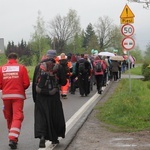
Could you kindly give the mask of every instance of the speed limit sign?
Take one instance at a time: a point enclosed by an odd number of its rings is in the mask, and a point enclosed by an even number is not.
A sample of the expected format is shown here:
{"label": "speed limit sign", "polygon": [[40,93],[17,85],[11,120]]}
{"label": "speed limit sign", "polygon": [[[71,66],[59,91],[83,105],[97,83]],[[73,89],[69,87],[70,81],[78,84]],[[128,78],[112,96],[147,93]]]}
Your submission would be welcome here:
{"label": "speed limit sign", "polygon": [[130,24],[124,24],[121,29],[122,34],[125,36],[132,36],[134,32],[134,27]]}

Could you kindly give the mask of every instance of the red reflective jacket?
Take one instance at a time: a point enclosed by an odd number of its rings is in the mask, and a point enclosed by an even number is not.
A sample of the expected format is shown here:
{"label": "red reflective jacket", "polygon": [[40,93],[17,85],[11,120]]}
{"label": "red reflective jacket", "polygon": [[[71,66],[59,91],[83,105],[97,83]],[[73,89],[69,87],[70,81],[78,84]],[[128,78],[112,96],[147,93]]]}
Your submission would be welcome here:
{"label": "red reflective jacket", "polygon": [[25,90],[29,87],[30,83],[30,82],[28,74],[26,67],[20,64],[18,64],[17,60],[13,59],[9,59],[7,63],[4,65],[0,67],[0,88],[2,91],[2,99],[6,100],[9,99],[26,99],[26,97]]}

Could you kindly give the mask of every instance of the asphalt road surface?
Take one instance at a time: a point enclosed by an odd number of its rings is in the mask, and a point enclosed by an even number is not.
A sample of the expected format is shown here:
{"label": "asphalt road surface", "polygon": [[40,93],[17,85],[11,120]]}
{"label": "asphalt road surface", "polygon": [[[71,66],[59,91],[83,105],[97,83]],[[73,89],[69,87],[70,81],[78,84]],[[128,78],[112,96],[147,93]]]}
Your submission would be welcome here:
{"label": "asphalt road surface", "polygon": [[[84,116],[85,118],[84,113],[88,115],[89,114],[85,112],[88,111],[90,111],[89,106],[92,110],[92,105],[95,105],[96,102],[94,101],[100,96],[99,94],[95,94],[96,92],[95,85],[93,91],[86,97],[81,97],[77,88],[76,95],[68,94],[68,99],[62,99],[66,123],[67,130],[66,131],[66,135],[69,135],[69,133],[72,133],[73,127],[76,125],[74,124],[78,124],[76,127],[80,126],[78,125],[83,123]],[[25,101],[24,110],[24,121],[23,121],[21,133],[19,138],[18,147],[19,150],[38,150],[39,141],[39,139],[35,139],[34,136],[34,104],[32,98],[32,94],[31,85],[27,91],[26,90],[27,98]],[[8,137],[6,121],[3,116],[2,107],[3,107],[2,100],[0,102],[1,113],[0,114],[0,150],[7,150],[9,149],[8,142]],[[66,139],[61,143],[63,143],[62,146],[66,145],[67,140],[71,140],[71,136],[68,136],[68,138],[64,138]],[[48,147],[44,149],[39,149],[40,150],[48,150],[53,149],[49,147],[49,144],[51,143],[47,143],[48,145]],[[73,131],[76,132],[77,128]],[[63,149],[63,147],[59,148],[62,149]],[[0,90],[0,94],[1,96],[1,92]],[[80,118],[82,117],[83,119]]]}
{"label": "asphalt road surface", "polygon": [[[88,115],[89,115],[93,108],[100,99],[102,95],[97,94],[96,90],[96,86],[94,86],[93,91],[92,90],[88,97],[81,97],[79,93],[78,88],[75,95],[68,94],[68,99],[62,99],[66,123],[66,138],[64,139],[60,139],[60,144],[55,147],[51,147],[50,144],[52,143],[48,142],[46,143],[47,147],[43,149],[39,149],[38,147],[39,143],[39,139],[35,139],[34,136],[34,104],[32,98],[31,87],[31,85],[27,91],[26,90],[27,95],[27,99],[25,100],[24,113],[25,118],[24,119],[22,126],[21,135],[20,133],[18,148],[20,150],[50,150],[54,149],[59,150],[63,150],[65,149],[67,145],[72,139],[75,135],[76,133],[85,121]],[[8,142],[8,137],[6,121],[3,116],[2,107],[3,107],[2,100],[0,102],[0,107],[1,111],[0,116],[0,150],[7,150],[9,149]],[[124,78],[130,78],[130,76],[129,75],[125,75],[121,77]],[[108,90],[107,89],[112,84],[108,84],[110,85],[106,86],[104,92]],[[1,92],[0,90],[0,94],[1,96]],[[138,77],[141,78],[141,76]]]}

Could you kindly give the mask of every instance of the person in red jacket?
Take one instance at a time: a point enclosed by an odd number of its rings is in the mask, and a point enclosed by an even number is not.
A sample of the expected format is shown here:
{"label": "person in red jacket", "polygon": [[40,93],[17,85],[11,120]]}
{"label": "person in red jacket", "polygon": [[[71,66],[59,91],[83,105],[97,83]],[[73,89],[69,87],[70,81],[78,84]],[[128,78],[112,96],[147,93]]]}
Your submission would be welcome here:
{"label": "person in red jacket", "polygon": [[[104,77],[104,73],[106,69],[107,65],[106,64],[104,61],[105,60],[102,60],[101,56],[96,56],[93,62],[94,72],[96,83],[98,94],[102,94],[102,89]],[[101,65],[101,70],[97,71],[99,70],[96,70],[96,64],[99,62]]]}
{"label": "person in red jacket", "polygon": [[17,146],[18,138],[20,134],[22,122],[24,118],[23,108],[24,106],[24,101],[26,98],[25,90],[29,87],[30,83],[29,77],[28,74],[26,67],[18,63],[17,60],[18,57],[16,53],[10,53],[8,56],[8,62],[2,66],[0,68],[0,88],[2,91],[2,97],[4,108],[3,107],[4,116],[7,121],[8,135],[9,141],[9,145],[11,149],[17,149]]}

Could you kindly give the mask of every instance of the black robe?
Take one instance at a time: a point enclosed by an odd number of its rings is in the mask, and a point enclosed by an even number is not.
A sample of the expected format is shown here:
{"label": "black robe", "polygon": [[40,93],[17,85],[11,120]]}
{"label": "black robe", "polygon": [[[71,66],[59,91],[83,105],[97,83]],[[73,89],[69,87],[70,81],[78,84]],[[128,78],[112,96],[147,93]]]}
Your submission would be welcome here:
{"label": "black robe", "polygon": [[[37,65],[34,72],[32,88],[33,101],[35,102],[35,106],[34,119],[35,117],[34,130],[35,138],[41,138],[41,136],[44,136],[46,140],[55,141],[60,137],[64,138],[65,136],[66,127],[65,122],[64,114],[61,100],[60,99],[60,95],[59,91],[57,92],[53,95],[48,95],[38,94],[36,91],[36,81],[40,65]],[[64,72],[61,66],[59,66],[57,73],[59,86],[60,85],[65,85],[66,83],[65,73]]]}
{"label": "black robe", "polygon": [[[83,95],[85,94],[86,97],[90,92],[90,83],[89,78],[90,74],[91,66],[89,62],[83,58],[79,60],[76,64],[76,73],[78,77],[78,83],[80,95],[84,96]],[[84,73],[80,74],[79,69],[79,63],[82,62],[80,63],[84,62],[85,68],[86,71]]]}

